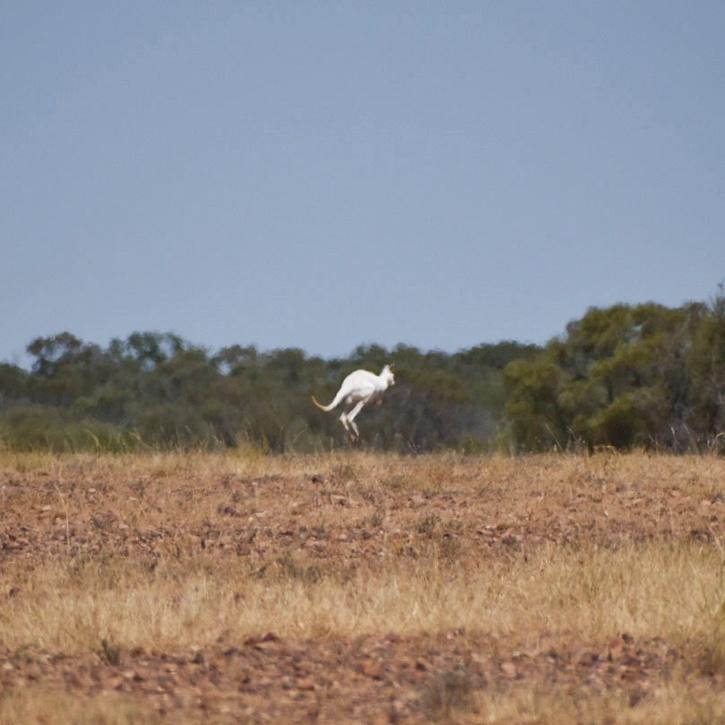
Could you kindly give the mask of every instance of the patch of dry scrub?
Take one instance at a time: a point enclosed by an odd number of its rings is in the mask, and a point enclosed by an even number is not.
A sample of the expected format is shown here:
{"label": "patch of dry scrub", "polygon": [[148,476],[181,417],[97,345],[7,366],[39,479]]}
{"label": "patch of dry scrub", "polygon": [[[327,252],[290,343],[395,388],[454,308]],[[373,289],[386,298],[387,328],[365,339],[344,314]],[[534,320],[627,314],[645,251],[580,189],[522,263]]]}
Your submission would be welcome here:
{"label": "patch of dry scrub", "polygon": [[404,635],[443,632],[461,628],[529,641],[554,630],[576,640],[603,641],[625,631],[643,637],[661,636],[678,643],[695,637],[715,642],[723,611],[722,557],[718,551],[697,543],[645,544],[613,549],[563,549],[548,545],[536,552],[499,561],[468,562],[463,571],[439,557],[412,561],[401,558],[342,574],[326,573],[289,559],[262,572],[249,569],[243,561],[226,560],[217,567],[207,556],[192,565],[164,559],[152,568],[123,557],[104,557],[97,560],[44,563],[22,582],[14,582],[15,593],[5,599],[0,616],[0,648],[13,651],[28,646],[73,653],[99,647],[102,637],[125,648],[148,646],[179,648],[222,640],[238,643],[265,630],[292,637],[341,636],[350,637],[391,631]]}
{"label": "patch of dry scrub", "polygon": [[721,719],[725,677],[725,460],[714,457],[670,457],[645,454],[511,458],[446,455],[411,457],[362,453],[275,457],[246,453],[67,456],[1,454],[0,468],[0,721],[41,722],[72,695],[75,721],[102,722],[290,719],[437,720],[468,722],[689,722]]}

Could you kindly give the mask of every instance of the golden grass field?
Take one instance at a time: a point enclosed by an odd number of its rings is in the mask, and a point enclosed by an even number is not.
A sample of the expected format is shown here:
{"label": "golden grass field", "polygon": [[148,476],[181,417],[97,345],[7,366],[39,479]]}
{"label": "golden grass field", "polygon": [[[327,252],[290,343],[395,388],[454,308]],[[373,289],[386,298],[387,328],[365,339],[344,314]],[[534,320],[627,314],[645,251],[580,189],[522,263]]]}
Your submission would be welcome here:
{"label": "golden grass field", "polygon": [[476,457],[447,454],[412,457],[355,452],[310,456],[264,456],[251,449],[221,454],[49,455],[0,452],[0,723],[258,722],[725,723],[725,458],[603,452],[593,456]]}

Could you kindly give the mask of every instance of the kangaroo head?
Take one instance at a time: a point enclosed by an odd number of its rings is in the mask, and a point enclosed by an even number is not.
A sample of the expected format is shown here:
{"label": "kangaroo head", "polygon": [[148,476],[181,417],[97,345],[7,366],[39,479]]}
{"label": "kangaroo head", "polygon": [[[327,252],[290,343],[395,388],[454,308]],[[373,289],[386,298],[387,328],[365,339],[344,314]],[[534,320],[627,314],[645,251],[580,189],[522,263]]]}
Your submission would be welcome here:
{"label": "kangaroo head", "polygon": [[392,364],[388,365],[386,364],[383,369],[381,373],[381,377],[387,382],[388,386],[392,386],[395,385],[395,379],[394,374],[392,368]]}

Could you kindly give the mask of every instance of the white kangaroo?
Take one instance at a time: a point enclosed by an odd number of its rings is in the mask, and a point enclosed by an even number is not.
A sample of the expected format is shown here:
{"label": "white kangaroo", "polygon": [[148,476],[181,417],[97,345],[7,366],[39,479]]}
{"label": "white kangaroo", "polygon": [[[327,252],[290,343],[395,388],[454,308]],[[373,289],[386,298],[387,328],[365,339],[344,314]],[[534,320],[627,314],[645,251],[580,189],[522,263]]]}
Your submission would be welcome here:
{"label": "white kangaroo", "polygon": [[332,410],[344,400],[346,404],[354,406],[346,412],[344,410],[339,418],[351,440],[359,440],[359,431],[354,419],[367,403],[381,403],[384,392],[395,383],[392,365],[385,365],[379,375],[362,369],[357,370],[349,374],[343,381],[339,390],[330,404],[326,406],[319,403],[313,395],[312,399],[316,406],[327,413]]}

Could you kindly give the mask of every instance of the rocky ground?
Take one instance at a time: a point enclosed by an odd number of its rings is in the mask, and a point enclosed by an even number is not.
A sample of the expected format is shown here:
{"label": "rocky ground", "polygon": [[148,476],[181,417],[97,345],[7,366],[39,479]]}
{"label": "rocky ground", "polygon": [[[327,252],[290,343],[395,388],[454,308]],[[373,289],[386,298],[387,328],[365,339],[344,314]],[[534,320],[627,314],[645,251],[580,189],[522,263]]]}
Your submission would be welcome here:
{"label": "rocky ground", "polygon": [[[615,459],[573,459],[564,465],[552,457],[516,463],[437,458],[376,460],[338,458],[300,459],[291,464],[193,464],[164,459],[128,464],[88,459],[22,465],[18,457],[0,467],[0,621],[9,633],[28,593],[24,582],[40,567],[57,562],[94,559],[111,555],[150,563],[171,558],[184,562],[198,556],[221,569],[230,560],[245,562],[250,576],[260,577],[272,568],[309,579],[346,575],[390,558],[416,562],[435,551],[445,566],[466,568],[471,562],[515,560],[546,546],[573,548],[584,545],[610,549],[649,542],[692,542],[716,550],[725,539],[725,467],[722,462],[646,459],[624,463]],[[725,698],[725,654],[701,641],[671,641],[665,636],[634,637],[626,632],[582,642],[560,632],[500,636],[470,628],[405,634],[387,631],[357,635],[330,633],[314,637],[279,634],[272,621],[267,630],[239,639],[231,635],[192,644],[127,646],[102,640],[98,647],[55,652],[34,641],[9,644],[0,636],[0,718],[23,712],[25,693],[63,693],[91,701],[113,692],[141,708],[125,720],[212,721],[418,722],[427,720],[494,721],[480,694],[501,696],[531,689],[579,701],[611,694],[632,709],[676,677]],[[37,721],[60,722],[64,716],[38,711]],[[551,721],[532,711],[529,722]],[[97,721],[118,721],[101,714]]]}

